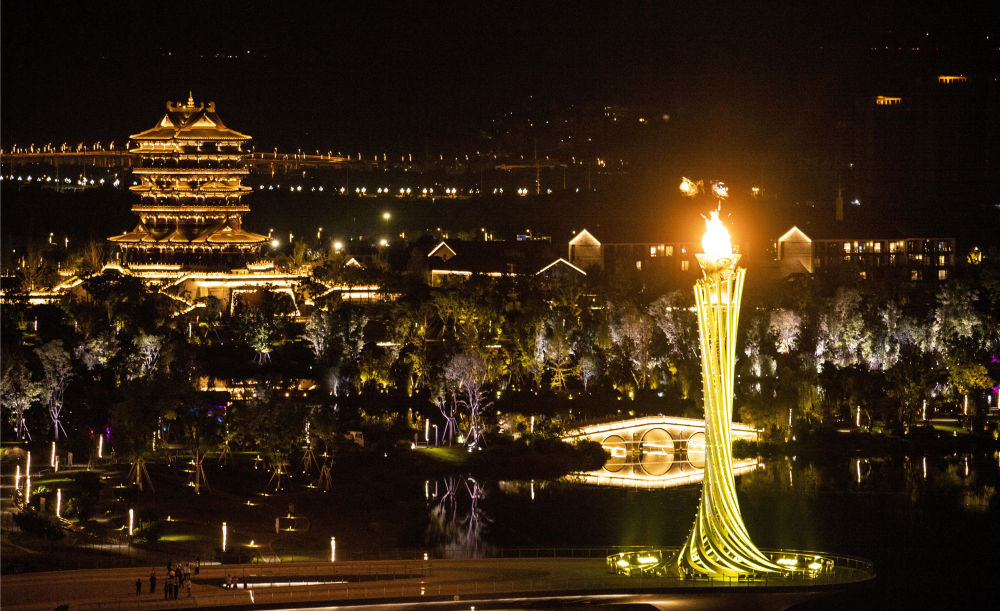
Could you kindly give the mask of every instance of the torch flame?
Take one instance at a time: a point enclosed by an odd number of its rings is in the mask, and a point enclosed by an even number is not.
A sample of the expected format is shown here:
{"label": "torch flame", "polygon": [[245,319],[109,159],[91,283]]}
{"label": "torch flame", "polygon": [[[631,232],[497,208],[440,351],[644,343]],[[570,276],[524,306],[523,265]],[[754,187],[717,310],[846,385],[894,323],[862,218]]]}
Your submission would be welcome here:
{"label": "torch flame", "polygon": [[706,220],[706,232],[703,237],[702,242],[704,253],[710,260],[716,261],[726,258],[732,258],[733,255],[729,232],[720,220],[718,211],[711,211],[711,217]]}

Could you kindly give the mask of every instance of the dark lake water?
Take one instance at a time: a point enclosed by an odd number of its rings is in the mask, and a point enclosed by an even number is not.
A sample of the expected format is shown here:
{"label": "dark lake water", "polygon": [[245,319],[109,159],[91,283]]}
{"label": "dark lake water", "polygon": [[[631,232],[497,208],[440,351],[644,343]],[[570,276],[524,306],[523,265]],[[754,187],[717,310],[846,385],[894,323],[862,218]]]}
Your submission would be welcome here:
{"label": "dark lake water", "polygon": [[[993,452],[939,456],[807,459],[796,457],[767,460],[758,468],[736,478],[743,519],[758,547],[817,550],[865,557],[875,562],[878,579],[868,586],[813,604],[808,608],[864,609],[908,608],[983,609],[1000,608],[1000,454]],[[436,547],[439,553],[484,554],[496,547],[558,547],[632,545],[681,545],[691,525],[699,499],[700,483],[653,490],[590,485],[567,481],[487,482],[457,477],[427,482],[423,486],[428,513],[425,545]]]}

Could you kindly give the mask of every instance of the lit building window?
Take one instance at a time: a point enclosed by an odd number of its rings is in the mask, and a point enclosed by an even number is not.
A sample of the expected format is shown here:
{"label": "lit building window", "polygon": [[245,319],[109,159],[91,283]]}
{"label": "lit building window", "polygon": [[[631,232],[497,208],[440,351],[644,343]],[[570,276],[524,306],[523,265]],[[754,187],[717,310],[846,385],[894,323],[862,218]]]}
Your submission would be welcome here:
{"label": "lit building window", "polygon": [[898,105],[902,101],[900,97],[886,96],[880,96],[875,97],[875,104],[881,106]]}
{"label": "lit building window", "polygon": [[851,243],[849,242],[844,242],[843,247],[845,253],[850,253],[851,251]]}
{"label": "lit building window", "polygon": [[673,247],[672,245],[670,246],[666,246],[665,249],[665,255],[668,256],[673,256]]}
{"label": "lit building window", "polygon": [[946,256],[944,255],[939,255],[938,260],[938,265],[941,266],[945,266],[946,264]]}
{"label": "lit building window", "polygon": [[941,84],[946,84],[963,83],[969,79],[963,75],[938,75],[938,82]]}
{"label": "lit building window", "polygon": [[682,260],[681,263],[681,271],[688,271],[690,266],[690,262],[687,260]]}
{"label": "lit building window", "polygon": [[882,243],[880,242],[874,242],[873,247],[875,253],[879,253],[883,250],[881,249]]}
{"label": "lit building window", "polygon": [[921,271],[919,270],[911,270],[911,272],[910,277],[911,281],[919,281],[921,278]]}
{"label": "lit building window", "polygon": [[948,271],[943,269],[942,270],[938,270],[938,280],[943,281],[947,279]]}

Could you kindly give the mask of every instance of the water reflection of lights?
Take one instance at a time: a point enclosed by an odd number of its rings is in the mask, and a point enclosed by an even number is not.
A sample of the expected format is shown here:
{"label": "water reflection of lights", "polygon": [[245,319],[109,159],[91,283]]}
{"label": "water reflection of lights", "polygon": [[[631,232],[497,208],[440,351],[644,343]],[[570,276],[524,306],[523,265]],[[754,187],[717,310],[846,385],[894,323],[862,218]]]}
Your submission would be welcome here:
{"label": "water reflection of lights", "polygon": [[[566,479],[572,482],[592,485],[631,488],[656,489],[667,488],[699,483],[703,481],[704,473],[703,469],[696,468],[689,463],[674,463],[674,467],[664,475],[651,475],[636,469],[629,473],[621,472],[610,472],[604,469],[597,471],[582,473],[567,474]],[[733,462],[734,474],[740,475],[762,467],[764,463],[756,459],[748,459]]]}
{"label": "water reflection of lights", "polygon": [[[430,508],[430,520],[428,526],[428,542],[438,547],[443,558],[455,555],[463,557],[478,557],[486,551],[483,539],[484,529],[491,521],[479,503],[486,493],[482,484],[472,477],[464,478],[451,476],[443,479],[444,493],[438,498],[436,481],[434,497],[437,501]],[[424,490],[429,494],[429,485]]]}

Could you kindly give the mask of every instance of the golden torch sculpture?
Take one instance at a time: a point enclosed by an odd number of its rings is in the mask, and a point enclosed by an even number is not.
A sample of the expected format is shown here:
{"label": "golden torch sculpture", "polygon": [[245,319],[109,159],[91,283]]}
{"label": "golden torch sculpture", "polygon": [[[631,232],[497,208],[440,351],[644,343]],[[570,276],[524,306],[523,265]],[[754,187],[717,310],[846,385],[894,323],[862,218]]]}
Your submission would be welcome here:
{"label": "golden torch sculpture", "polygon": [[706,439],[703,489],[696,518],[687,540],[677,558],[677,567],[681,577],[697,574],[712,577],[729,577],[753,573],[781,571],[781,567],[769,560],[752,542],[741,517],[734,481],[731,426],[733,397],[735,352],[739,312],[746,269],[737,267],[739,255],[733,253],[728,231],[714,211],[707,223],[707,230],[702,241],[704,253],[696,255],[703,273],[694,288],[698,316],[705,408],[705,431]]}

